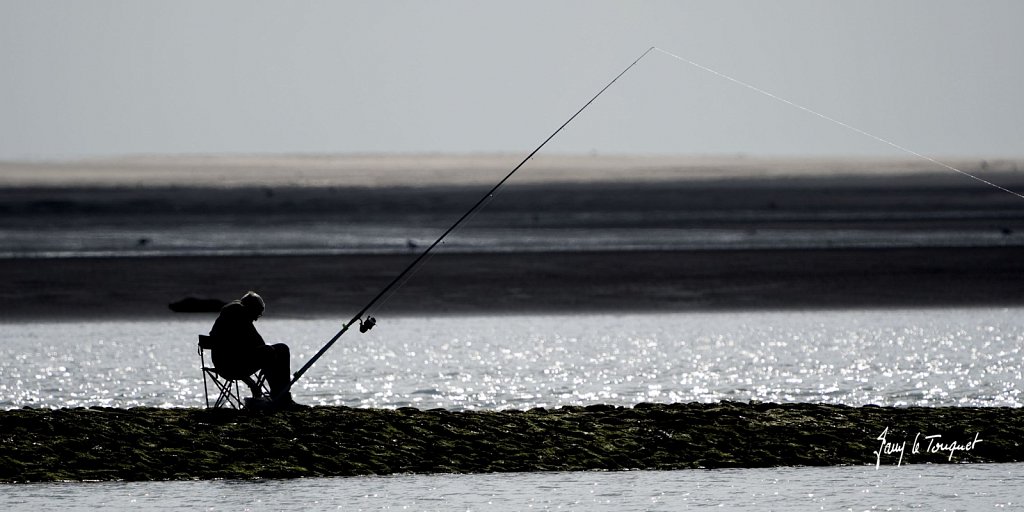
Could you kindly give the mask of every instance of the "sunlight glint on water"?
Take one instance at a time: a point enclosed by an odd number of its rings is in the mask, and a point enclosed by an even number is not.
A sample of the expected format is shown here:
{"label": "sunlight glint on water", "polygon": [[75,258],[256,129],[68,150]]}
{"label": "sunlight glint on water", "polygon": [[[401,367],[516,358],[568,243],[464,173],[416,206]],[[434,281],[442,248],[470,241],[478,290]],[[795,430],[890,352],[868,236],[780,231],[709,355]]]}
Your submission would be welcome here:
{"label": "sunlight glint on water", "polygon": [[[898,405],[1021,406],[1022,375],[1019,347],[1024,336],[1023,309],[936,309],[929,310],[530,316],[391,318],[381,311],[378,326],[368,334],[348,333],[296,384],[295,397],[304,403],[373,407],[402,407],[465,409],[517,409],[598,403],[629,405],[641,402],[707,402],[720,400]],[[204,405],[195,335],[209,331],[212,315],[174,317],[169,321],[4,324],[0,356],[0,407],[148,406],[191,407]],[[341,327],[338,320],[285,320],[269,316],[257,324],[266,339],[291,344],[295,370]]]}

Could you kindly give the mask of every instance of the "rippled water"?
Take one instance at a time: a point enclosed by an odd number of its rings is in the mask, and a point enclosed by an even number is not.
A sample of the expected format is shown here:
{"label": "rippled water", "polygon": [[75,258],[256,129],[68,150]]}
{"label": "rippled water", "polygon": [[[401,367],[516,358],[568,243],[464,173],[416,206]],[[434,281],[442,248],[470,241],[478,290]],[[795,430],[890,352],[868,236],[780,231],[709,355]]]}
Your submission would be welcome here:
{"label": "rippled water", "polygon": [[[601,403],[628,405],[643,402],[703,402],[723,400],[898,405],[1020,406],[1022,382],[1021,342],[1024,337],[1024,308],[886,310],[882,311],[775,312],[669,314],[390,318],[381,314],[377,328],[366,334],[350,331],[299,381],[294,393],[299,402],[367,407],[401,407],[465,409],[506,409]],[[136,406],[193,407],[205,404],[195,335],[209,331],[213,316],[181,316],[168,321],[29,323],[4,324],[0,336],[0,407]],[[266,317],[257,324],[266,339],[292,345],[294,370],[341,327],[338,320],[291,320]]]}
{"label": "rippled water", "polygon": [[975,464],[971,465],[919,465],[876,469],[869,467],[789,468],[722,470],[541,473],[458,475],[402,475],[383,477],[330,478],[268,481],[166,482],[71,484],[40,484],[0,486],[0,510],[138,510],[142,509],[241,510],[402,510],[477,511],[564,510],[613,511],[716,509],[748,511],[787,510],[1002,510],[1023,508],[1024,464]]}
{"label": "rippled water", "polygon": [[[572,404],[744,400],[903,405],[1021,405],[1022,366],[1019,347],[1024,336],[1024,308],[864,311],[398,318],[379,317],[379,325],[368,334],[347,333],[300,382],[294,394],[302,402],[356,406],[473,409],[523,408]],[[682,510],[712,507],[730,510],[999,510],[1021,508],[1024,464],[974,464],[769,469],[444,475],[304,479],[275,481],[155,482],[0,486],[0,510],[150,509],[467,510]],[[208,330],[213,316],[185,316],[166,321],[29,323],[4,324],[0,333],[0,407],[131,406],[200,406],[204,403],[195,336]],[[257,324],[267,339],[290,342],[297,366],[341,327],[337,320],[286,320],[267,317]]]}
{"label": "rippled water", "polygon": [[[0,258],[27,257],[102,257],[251,255],[342,254],[410,254],[410,246],[426,247],[441,234],[440,229],[387,225],[356,226],[334,223],[315,223],[306,221],[301,224],[266,225],[154,226],[127,228],[121,225],[88,225],[64,227],[32,225],[18,228],[0,226]],[[497,229],[463,229],[445,240],[445,251],[536,252],[564,250],[568,247],[575,251],[603,250],[722,250],[784,248],[795,249],[877,247],[983,247],[1020,245],[1024,240],[998,230],[960,229],[925,230],[921,229],[838,229],[831,225],[826,229],[760,227],[756,229],[651,228],[642,226],[593,228]]]}

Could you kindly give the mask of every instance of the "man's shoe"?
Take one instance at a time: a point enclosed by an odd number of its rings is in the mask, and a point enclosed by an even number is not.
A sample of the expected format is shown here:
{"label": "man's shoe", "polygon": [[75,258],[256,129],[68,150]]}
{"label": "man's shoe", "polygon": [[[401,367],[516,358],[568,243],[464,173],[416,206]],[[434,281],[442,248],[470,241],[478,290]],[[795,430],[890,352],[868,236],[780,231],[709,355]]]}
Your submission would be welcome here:
{"label": "man's shoe", "polygon": [[309,408],[309,406],[297,403],[292,398],[290,393],[288,393],[283,396],[273,401],[272,403],[274,410],[300,410]]}
{"label": "man's shoe", "polygon": [[274,407],[270,399],[262,397],[248,397],[244,399],[244,408],[248,410],[268,410]]}

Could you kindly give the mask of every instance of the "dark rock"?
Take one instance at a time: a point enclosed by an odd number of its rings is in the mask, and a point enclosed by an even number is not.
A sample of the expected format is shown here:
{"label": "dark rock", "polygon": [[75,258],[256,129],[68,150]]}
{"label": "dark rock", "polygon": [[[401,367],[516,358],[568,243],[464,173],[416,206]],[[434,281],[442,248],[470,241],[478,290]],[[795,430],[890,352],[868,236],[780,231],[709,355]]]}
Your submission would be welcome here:
{"label": "dark rock", "polygon": [[219,312],[221,308],[228,303],[218,299],[206,299],[191,297],[187,297],[178,301],[170,303],[168,306],[173,312],[180,313],[214,313]]}
{"label": "dark rock", "polygon": [[[0,482],[42,481],[283,478],[404,473],[606,470],[765,467],[792,465],[896,465],[896,456],[877,456],[883,431],[891,443],[908,442],[902,463],[1024,462],[1024,408],[925,407],[855,407],[821,404],[722,403],[652,404],[629,408],[606,405],[515,411],[381,410],[323,406],[277,413],[228,410],[135,408],[17,409],[0,412]],[[916,436],[942,435],[942,441],[960,443],[952,457],[945,451],[929,452],[924,445],[914,454],[911,445]]]}

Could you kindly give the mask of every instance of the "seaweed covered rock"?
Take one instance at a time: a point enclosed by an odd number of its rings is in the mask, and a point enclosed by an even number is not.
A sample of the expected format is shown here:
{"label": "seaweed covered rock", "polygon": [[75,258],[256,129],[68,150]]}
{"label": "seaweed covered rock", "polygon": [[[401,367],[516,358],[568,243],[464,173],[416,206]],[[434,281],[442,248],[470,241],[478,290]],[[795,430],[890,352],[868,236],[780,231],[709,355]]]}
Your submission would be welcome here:
{"label": "seaweed covered rock", "polygon": [[858,465],[959,462],[1014,462],[1024,460],[1024,449],[1017,443],[1024,433],[1024,410],[1009,408],[925,408],[851,407],[836,405],[721,402],[709,404],[640,404],[634,407],[598,406],[503,411],[393,410],[314,407],[304,410],[272,413],[228,410],[132,408],[27,409],[0,411],[0,481],[213,479],[277,478],[404,473],[542,471],[764,467],[792,465]]}

